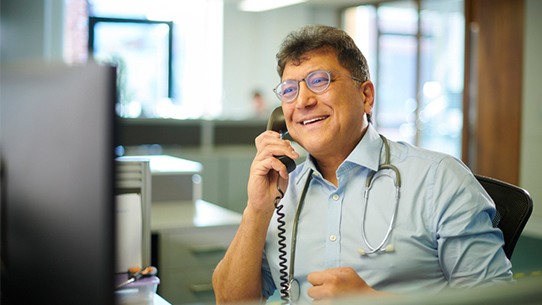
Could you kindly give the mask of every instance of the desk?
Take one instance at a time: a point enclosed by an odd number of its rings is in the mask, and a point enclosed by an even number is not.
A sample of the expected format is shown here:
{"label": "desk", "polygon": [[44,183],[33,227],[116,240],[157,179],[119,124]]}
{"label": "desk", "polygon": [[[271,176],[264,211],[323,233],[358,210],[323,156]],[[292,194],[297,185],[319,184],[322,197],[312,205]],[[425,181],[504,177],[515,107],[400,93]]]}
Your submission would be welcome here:
{"label": "desk", "polygon": [[153,299],[153,305],[171,305],[170,303],[163,299],[160,295],[156,294],[155,295]]}
{"label": "desk", "polygon": [[118,161],[148,161],[150,166],[150,170],[152,177],[152,188],[151,192],[152,196],[151,201],[155,202],[179,200],[194,200],[201,199],[201,177],[199,176],[203,169],[201,163],[166,155],[141,155],[139,156],[125,156],[117,158]]}
{"label": "desk", "polygon": [[159,295],[157,294],[155,294],[153,298],[152,303],[146,302],[128,303],[124,304],[127,305],[170,305],[172,304],[168,302]]}
{"label": "desk", "polygon": [[158,287],[158,294],[173,304],[208,303],[215,304],[215,299],[211,281],[213,270],[224,255],[235,235],[241,221],[241,214],[226,209],[202,200],[194,201],[177,201],[154,203],[151,208],[151,233],[158,235],[158,266],[161,283]]}

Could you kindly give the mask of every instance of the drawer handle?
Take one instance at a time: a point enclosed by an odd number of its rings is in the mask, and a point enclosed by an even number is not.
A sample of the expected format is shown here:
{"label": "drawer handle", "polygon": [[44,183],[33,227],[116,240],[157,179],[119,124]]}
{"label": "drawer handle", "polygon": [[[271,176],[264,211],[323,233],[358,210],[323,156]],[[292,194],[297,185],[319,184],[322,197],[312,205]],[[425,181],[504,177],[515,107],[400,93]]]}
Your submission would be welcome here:
{"label": "drawer handle", "polygon": [[223,246],[217,245],[200,245],[196,246],[192,246],[190,249],[192,253],[197,254],[210,253],[221,252],[225,252],[227,249],[228,248]]}
{"label": "drawer handle", "polygon": [[214,291],[213,286],[212,284],[194,284],[189,286],[190,291],[196,293],[212,292]]}

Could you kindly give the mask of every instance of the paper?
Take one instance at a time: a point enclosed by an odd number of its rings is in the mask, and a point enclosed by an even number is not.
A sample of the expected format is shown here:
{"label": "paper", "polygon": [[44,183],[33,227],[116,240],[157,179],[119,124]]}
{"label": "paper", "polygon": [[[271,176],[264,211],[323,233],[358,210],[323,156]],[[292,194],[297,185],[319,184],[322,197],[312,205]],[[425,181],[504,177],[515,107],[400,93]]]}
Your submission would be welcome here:
{"label": "paper", "polygon": [[127,272],[129,268],[138,267],[142,268],[142,219],[141,198],[140,194],[124,194],[116,196],[116,238],[117,242],[116,267],[116,272]]}

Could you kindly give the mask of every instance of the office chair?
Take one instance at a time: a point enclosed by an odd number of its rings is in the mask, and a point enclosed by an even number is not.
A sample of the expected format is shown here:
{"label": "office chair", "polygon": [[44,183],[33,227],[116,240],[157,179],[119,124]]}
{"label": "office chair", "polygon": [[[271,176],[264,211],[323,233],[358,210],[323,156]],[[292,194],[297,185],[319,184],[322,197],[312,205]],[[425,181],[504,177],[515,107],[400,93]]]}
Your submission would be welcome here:
{"label": "office chair", "polygon": [[510,259],[514,250],[516,244],[532,212],[533,206],[532,198],[526,190],[508,183],[495,179],[479,175],[474,175],[495,203],[497,212],[493,220],[493,227],[498,227],[503,233],[505,242],[503,248],[508,259]]}

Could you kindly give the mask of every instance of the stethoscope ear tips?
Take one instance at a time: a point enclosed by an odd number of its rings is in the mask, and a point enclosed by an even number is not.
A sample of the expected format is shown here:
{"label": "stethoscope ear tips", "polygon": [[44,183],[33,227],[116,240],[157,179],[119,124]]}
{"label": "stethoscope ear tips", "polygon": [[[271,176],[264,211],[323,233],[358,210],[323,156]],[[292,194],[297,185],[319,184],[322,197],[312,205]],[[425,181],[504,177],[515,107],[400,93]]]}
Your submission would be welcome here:
{"label": "stethoscope ear tips", "polygon": [[395,250],[395,248],[393,244],[389,244],[383,249],[380,248],[380,250],[376,249],[368,253],[362,248],[358,248],[357,251],[358,254],[364,256],[368,254],[370,254],[380,252],[394,252]]}
{"label": "stethoscope ear tips", "polygon": [[389,244],[385,247],[384,251],[385,249],[385,252],[393,252],[395,249],[393,244]]}

